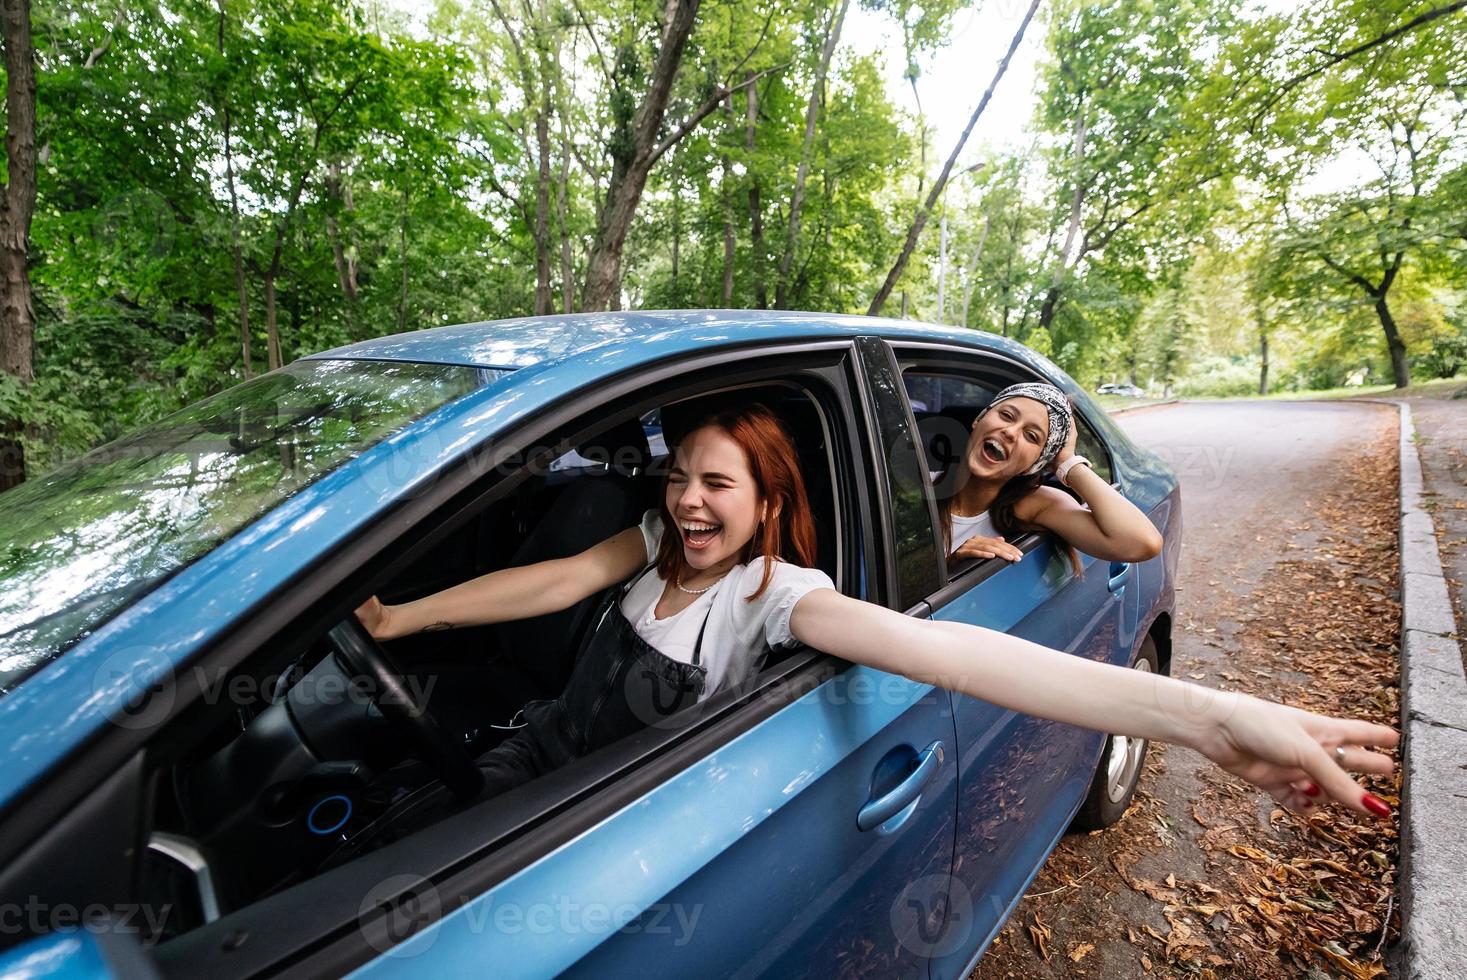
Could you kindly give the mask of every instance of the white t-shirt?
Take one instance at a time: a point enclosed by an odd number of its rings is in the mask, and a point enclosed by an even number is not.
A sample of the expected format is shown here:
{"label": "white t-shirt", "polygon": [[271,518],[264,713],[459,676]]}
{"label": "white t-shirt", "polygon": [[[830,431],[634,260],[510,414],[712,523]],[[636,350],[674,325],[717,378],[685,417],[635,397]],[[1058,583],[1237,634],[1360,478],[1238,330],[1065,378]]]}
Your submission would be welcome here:
{"label": "white t-shirt", "polygon": [[949,513],[951,540],[948,554],[955,552],[962,543],[975,536],[998,537],[988,510],[983,512],[974,516],[961,516]]}
{"label": "white t-shirt", "polygon": [[[776,560],[769,586],[755,601],[745,601],[759,586],[768,559],[760,558],[746,565],[737,565],[707,592],[700,595],[685,609],[664,619],[655,619],[655,608],[666,584],[653,568],[641,577],[622,600],[621,610],[641,638],[672,660],[690,664],[699,632],[707,616],[700,661],[708,676],[700,701],[723,689],[740,683],[757,672],[765,649],[792,646],[797,643],[788,625],[796,602],[812,590],[835,587],[825,572]],[[655,560],[664,527],[658,510],[648,510],[641,523],[648,563]]]}

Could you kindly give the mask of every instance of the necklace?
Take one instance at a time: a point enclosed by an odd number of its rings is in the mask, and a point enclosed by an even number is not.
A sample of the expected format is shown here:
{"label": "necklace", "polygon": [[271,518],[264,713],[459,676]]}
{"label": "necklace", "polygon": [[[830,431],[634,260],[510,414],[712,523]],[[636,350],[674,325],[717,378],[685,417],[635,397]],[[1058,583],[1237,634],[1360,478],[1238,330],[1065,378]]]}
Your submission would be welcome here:
{"label": "necklace", "polygon": [[694,595],[700,595],[708,591],[720,582],[723,576],[721,576],[708,586],[701,589],[690,589],[685,587],[681,584],[680,573],[675,579],[674,583],[677,589],[687,594]]}

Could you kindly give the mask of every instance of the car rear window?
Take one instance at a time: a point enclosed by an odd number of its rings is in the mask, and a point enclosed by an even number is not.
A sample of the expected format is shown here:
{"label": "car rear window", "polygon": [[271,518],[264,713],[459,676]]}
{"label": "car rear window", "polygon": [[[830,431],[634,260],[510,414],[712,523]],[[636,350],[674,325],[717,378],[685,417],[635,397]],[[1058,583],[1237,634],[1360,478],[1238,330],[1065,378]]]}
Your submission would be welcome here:
{"label": "car rear window", "polygon": [[463,366],[400,362],[307,359],[242,384],[174,414],[0,496],[0,698],[11,691],[29,675],[167,579],[307,485],[340,466],[414,420],[507,372]]}

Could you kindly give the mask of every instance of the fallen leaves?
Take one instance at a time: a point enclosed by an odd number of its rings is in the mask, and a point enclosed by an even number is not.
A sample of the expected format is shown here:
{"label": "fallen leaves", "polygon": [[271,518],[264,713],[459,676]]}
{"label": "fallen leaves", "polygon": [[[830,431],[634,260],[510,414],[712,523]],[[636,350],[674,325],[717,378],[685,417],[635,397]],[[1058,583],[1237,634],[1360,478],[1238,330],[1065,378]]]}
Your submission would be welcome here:
{"label": "fallen leaves", "polygon": [[[1235,977],[1268,980],[1314,975],[1372,980],[1385,974],[1381,954],[1400,929],[1393,909],[1397,846],[1395,825],[1366,820],[1335,806],[1315,808],[1307,817],[1279,807],[1251,787],[1219,770],[1153,750],[1136,801],[1116,828],[1063,841],[1026,898],[1026,912],[1005,927],[1011,941],[979,964],[975,977],[1096,975],[1097,963],[1160,977]],[[1312,711],[1399,725],[1395,438],[1393,430],[1340,465],[1337,493],[1314,500],[1307,521],[1279,528],[1267,542],[1274,551],[1274,565],[1225,597],[1205,587],[1178,598],[1178,630],[1188,637],[1176,646],[1173,674],[1287,702]],[[1170,804],[1150,795],[1169,761],[1197,788],[1184,797],[1169,790]],[[1214,549],[1201,575],[1192,564],[1194,582],[1237,580],[1238,570]],[[1361,781],[1389,803],[1398,799],[1398,780],[1370,777]],[[1134,960],[1116,958],[1115,945],[1133,950]]]}
{"label": "fallen leaves", "polygon": [[1047,946],[1052,936],[1052,930],[1043,922],[1038,913],[1035,913],[1028,927],[1030,937],[1039,953],[1046,963],[1050,961],[1050,954]]}

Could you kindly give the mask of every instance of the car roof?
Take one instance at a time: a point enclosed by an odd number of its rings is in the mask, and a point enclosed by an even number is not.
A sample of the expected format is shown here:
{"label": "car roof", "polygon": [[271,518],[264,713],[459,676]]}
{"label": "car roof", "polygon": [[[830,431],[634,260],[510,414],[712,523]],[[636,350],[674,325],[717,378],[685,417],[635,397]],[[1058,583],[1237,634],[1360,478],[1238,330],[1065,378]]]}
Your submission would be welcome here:
{"label": "car roof", "polygon": [[417,361],[503,369],[517,369],[592,355],[619,354],[618,360],[652,360],[706,346],[790,340],[875,335],[891,339],[934,340],[999,350],[1017,359],[1033,364],[1036,354],[1012,340],[981,331],[865,316],[785,311],[677,310],[570,314],[485,321],[431,328],[369,340],[311,355],[315,358]]}

